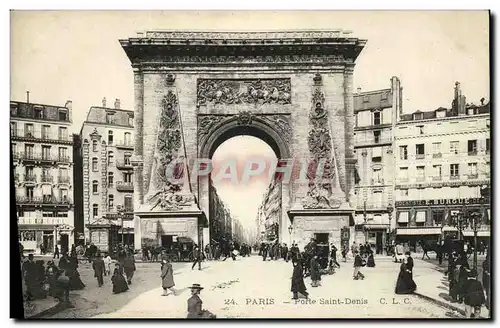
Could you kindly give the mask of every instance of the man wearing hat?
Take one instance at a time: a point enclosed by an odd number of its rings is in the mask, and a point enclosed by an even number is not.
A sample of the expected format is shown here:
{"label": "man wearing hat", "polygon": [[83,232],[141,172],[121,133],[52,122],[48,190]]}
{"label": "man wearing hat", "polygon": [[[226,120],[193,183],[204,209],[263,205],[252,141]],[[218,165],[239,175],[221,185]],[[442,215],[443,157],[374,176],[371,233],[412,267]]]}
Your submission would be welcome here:
{"label": "man wearing hat", "polygon": [[105,271],[105,265],[100,252],[97,252],[94,260],[92,266],[94,271],[94,275],[97,279],[99,288],[100,287],[102,287],[103,283],[103,275]]}
{"label": "man wearing hat", "polygon": [[192,296],[187,300],[188,306],[188,312],[187,319],[210,318],[215,318],[215,315],[208,311],[202,309],[202,301],[199,296],[198,296],[203,288],[200,284],[195,283],[190,287]]}

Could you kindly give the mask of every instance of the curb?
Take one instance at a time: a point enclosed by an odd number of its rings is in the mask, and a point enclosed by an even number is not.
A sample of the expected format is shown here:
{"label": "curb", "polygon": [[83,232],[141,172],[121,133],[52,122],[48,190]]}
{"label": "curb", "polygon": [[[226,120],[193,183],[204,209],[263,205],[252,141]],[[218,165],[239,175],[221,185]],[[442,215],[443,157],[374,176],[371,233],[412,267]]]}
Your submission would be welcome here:
{"label": "curb", "polygon": [[[450,310],[455,311],[459,313],[465,317],[466,314],[464,310],[458,307],[451,305],[448,303],[438,299],[416,292],[412,293],[421,298],[431,302],[437,304]],[[488,318],[481,316],[480,315],[479,319],[488,319]]]}
{"label": "curb", "polygon": [[24,318],[27,319],[35,319],[40,318],[47,315],[52,315],[57,313],[67,308],[66,306],[62,306],[62,304],[58,302],[53,306],[40,312]]}

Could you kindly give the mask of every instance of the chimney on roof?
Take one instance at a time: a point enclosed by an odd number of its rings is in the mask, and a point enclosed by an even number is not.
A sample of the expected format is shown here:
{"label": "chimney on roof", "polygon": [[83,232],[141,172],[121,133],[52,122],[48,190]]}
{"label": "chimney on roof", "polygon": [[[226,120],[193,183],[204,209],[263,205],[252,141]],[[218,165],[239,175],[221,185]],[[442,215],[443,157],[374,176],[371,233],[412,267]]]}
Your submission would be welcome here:
{"label": "chimney on roof", "polygon": [[106,108],[106,97],[103,97],[102,102],[102,107]]}
{"label": "chimney on roof", "polygon": [[114,106],[115,109],[120,109],[120,99],[117,98],[115,101]]}
{"label": "chimney on roof", "polygon": [[27,98],[27,102],[29,105],[29,93],[31,92],[27,91],[26,90]]}
{"label": "chimney on roof", "polygon": [[357,89],[357,93],[361,93],[361,89],[362,91],[361,87],[358,87]]}
{"label": "chimney on roof", "polygon": [[484,97],[480,99],[481,105],[482,106],[484,106],[485,97],[484,99]]}
{"label": "chimney on roof", "polygon": [[67,100],[64,107],[68,108],[70,111],[72,108],[72,102],[71,100]]}

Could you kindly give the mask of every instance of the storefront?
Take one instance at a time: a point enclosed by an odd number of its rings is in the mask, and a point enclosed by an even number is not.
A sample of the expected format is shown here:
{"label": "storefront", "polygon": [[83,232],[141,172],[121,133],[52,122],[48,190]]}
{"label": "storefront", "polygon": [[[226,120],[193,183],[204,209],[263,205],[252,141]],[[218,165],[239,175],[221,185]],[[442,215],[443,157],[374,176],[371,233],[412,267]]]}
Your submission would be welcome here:
{"label": "storefront", "polygon": [[373,250],[378,254],[384,254],[385,252],[389,229],[389,219],[387,213],[367,213],[365,222],[365,214],[356,214],[356,236],[355,240],[357,244],[364,244],[368,242]]}
{"label": "storefront", "polygon": [[[453,226],[452,217],[456,212],[461,211],[467,213],[477,212],[482,215],[481,224],[484,230],[489,230],[490,214],[490,206],[485,198],[467,198],[463,199],[445,199],[429,200],[395,201],[396,211],[396,242],[407,242],[411,245],[416,245],[418,241],[429,242],[437,242],[446,231],[451,234],[458,232]],[[442,229],[439,233],[437,228]],[[403,228],[411,228],[410,230]],[[416,231],[420,232],[417,235]],[[419,228],[419,230],[414,229]]]}

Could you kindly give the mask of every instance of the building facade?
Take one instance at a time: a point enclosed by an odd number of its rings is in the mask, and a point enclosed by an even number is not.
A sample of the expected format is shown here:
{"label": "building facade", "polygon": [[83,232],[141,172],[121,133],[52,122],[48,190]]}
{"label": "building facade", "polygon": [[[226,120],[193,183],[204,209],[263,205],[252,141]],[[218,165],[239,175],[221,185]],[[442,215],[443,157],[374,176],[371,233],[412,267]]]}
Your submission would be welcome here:
{"label": "building facade", "polygon": [[223,239],[228,240],[232,239],[233,229],[233,222],[231,214],[229,210],[219,196],[215,187],[211,183],[210,188],[210,198],[212,199],[210,209],[210,214],[213,219],[210,223],[210,232],[211,242],[220,243]]}
{"label": "building facade", "polygon": [[[258,214],[257,218],[258,226],[258,230],[261,235],[261,239],[264,241],[272,241],[278,238],[278,236],[280,229],[279,224],[282,213],[281,198],[281,181],[275,177],[271,183],[270,183],[263,196],[263,200],[261,204],[258,208]],[[287,241],[288,238],[284,237],[283,242]]]}
{"label": "building facade", "polygon": [[[402,115],[394,130],[395,138],[395,205],[397,222],[396,231],[396,240],[414,247],[421,241],[438,241],[448,232],[457,236],[457,229],[452,223],[452,217],[459,210],[467,213],[478,212],[483,216],[479,237],[489,237],[490,206],[488,197],[483,197],[481,191],[490,185],[490,104],[481,99],[481,105],[467,104],[457,81],[455,86],[454,97],[451,108],[439,108],[433,111],[417,112]],[[473,236],[472,230],[466,228],[462,233],[465,239]]]}
{"label": "building facade", "polygon": [[[118,235],[118,241],[128,245],[134,245],[134,234],[133,215],[134,209],[133,195],[134,191],[133,168],[131,162],[131,158],[134,148],[134,111],[120,109],[120,100],[116,99],[113,108],[106,107],[105,97],[101,107],[91,107],[80,132],[81,144],[81,150],[83,194],[83,219],[85,226],[85,235],[87,242],[101,243],[96,236],[90,237],[87,225],[93,224],[97,221],[112,223],[119,226]],[[101,236],[106,239],[110,236]]]}
{"label": "building facade", "polygon": [[393,178],[394,167],[393,144],[393,127],[402,110],[402,88],[398,77],[393,77],[390,82],[392,87],[386,89],[364,92],[359,89],[354,95],[355,129],[355,141],[354,145],[357,162],[357,178],[355,182],[355,225],[353,241],[364,244],[367,240],[378,253],[383,253],[387,243],[391,225],[392,213],[389,206],[393,201],[393,191],[394,187]]}
{"label": "building facade", "polygon": [[10,123],[15,185],[19,240],[26,251],[38,253],[42,252],[52,252],[57,244],[61,251],[68,251],[74,242],[73,183],[73,140],[68,131],[71,124],[72,101],[67,101],[64,107],[52,105],[48,105],[11,101],[10,106]]}

